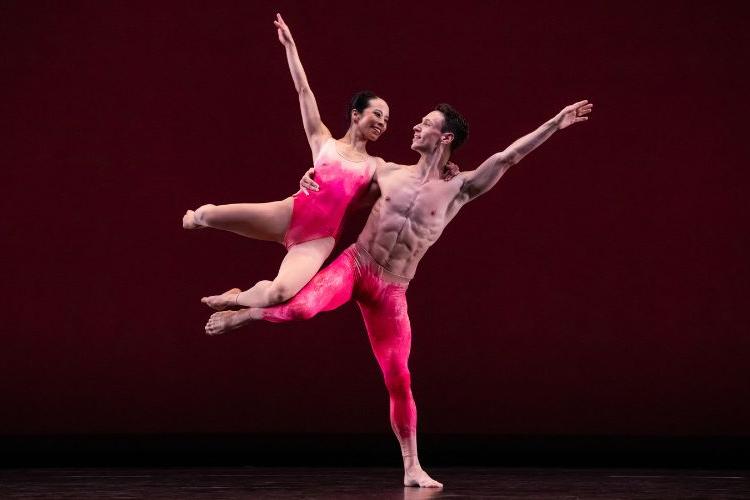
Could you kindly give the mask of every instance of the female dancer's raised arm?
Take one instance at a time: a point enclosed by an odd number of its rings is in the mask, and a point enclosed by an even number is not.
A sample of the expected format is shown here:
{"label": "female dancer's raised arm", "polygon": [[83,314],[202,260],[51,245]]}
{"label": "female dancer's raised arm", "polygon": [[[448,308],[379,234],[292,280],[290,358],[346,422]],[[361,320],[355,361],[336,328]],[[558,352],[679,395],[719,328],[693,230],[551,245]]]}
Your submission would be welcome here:
{"label": "female dancer's raised arm", "polygon": [[322,122],[315,97],[310,87],[293,38],[289,29],[281,15],[277,13],[277,19],[273,22],[277,28],[279,40],[285,48],[290,72],[297,92],[299,96],[300,107],[304,128],[312,151],[313,161],[317,157],[321,147],[332,136],[329,130]]}

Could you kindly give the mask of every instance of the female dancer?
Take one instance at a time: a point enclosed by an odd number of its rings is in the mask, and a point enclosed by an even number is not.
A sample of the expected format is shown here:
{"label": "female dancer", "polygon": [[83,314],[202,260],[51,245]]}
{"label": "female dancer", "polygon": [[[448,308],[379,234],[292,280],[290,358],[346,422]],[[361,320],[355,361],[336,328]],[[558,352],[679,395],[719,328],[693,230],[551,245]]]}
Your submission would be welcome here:
{"label": "female dancer", "polygon": [[341,139],[335,140],[326,126],[322,123],[315,98],[310,88],[289,28],[278,13],[275,24],[280,42],[284,45],[290,70],[299,98],[303,123],[314,161],[315,181],[323,190],[309,192],[304,188],[296,194],[283,200],[269,203],[247,203],[223,205],[204,205],[194,211],[188,210],[183,218],[183,228],[210,227],[229,231],[255,239],[276,241],[285,245],[288,250],[274,281],[263,280],[244,292],[236,287],[222,294],[203,298],[202,302],[219,311],[231,306],[264,307],[286,301],[293,296],[313,277],[332,250],[347,208],[354,199],[360,197],[367,191],[377,166],[383,160],[366,154],[367,141],[375,141],[386,131],[390,111],[386,102],[369,91],[360,92],[353,97],[350,107],[350,127]]}

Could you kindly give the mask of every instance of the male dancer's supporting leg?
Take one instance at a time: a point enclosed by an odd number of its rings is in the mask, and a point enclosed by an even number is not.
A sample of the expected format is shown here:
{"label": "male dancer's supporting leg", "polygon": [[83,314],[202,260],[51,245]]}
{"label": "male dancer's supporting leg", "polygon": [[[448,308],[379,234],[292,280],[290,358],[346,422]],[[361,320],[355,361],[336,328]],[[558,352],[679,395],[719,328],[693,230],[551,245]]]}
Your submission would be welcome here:
{"label": "male dancer's supporting leg", "polygon": [[433,479],[424,471],[419,463],[417,445],[417,414],[416,405],[412,395],[410,373],[408,367],[408,360],[411,344],[411,330],[406,301],[406,285],[386,284],[381,280],[379,284],[384,287],[377,291],[376,301],[368,297],[357,300],[365,323],[373,352],[381,369],[389,395],[391,426],[400,444],[404,467],[404,486],[441,487],[444,485]]}
{"label": "male dancer's supporting leg", "polygon": [[383,373],[390,400],[390,418],[392,427],[400,444],[404,465],[404,486],[442,487],[441,483],[434,480],[422,469],[418,459],[416,429],[416,408],[411,391],[408,361],[411,343],[411,332],[406,300],[406,285],[402,283],[389,283],[381,278],[373,264],[361,265],[362,261],[369,260],[361,255],[358,263],[356,247],[352,246],[347,249],[326,268],[317,274],[296,296],[286,303],[267,308],[250,308],[237,311],[224,311],[213,314],[206,326],[206,333],[210,335],[220,334],[259,319],[272,322],[284,322],[309,319],[320,312],[334,309],[342,305],[355,296],[363,317],[374,354]]}

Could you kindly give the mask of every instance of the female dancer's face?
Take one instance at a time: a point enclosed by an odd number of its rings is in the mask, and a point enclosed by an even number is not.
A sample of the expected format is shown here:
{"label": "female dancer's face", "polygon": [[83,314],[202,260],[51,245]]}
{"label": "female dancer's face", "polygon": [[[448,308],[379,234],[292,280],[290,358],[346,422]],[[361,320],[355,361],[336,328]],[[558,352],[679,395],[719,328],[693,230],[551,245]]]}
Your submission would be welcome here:
{"label": "female dancer's face", "polygon": [[367,108],[365,108],[361,114],[355,111],[353,117],[357,127],[362,135],[369,141],[376,141],[386,131],[389,117],[389,109],[387,104],[383,99],[375,98],[370,100]]}

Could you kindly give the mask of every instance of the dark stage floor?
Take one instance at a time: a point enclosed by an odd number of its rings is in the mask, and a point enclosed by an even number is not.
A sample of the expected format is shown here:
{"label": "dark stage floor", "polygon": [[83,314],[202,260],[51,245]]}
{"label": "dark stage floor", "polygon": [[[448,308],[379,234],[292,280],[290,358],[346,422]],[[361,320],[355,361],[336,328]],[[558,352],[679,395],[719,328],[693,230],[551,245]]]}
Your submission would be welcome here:
{"label": "dark stage floor", "polygon": [[441,498],[560,499],[750,499],[750,474],[746,471],[716,470],[588,469],[430,468],[434,477],[447,485],[443,490],[424,490],[400,487],[400,470],[385,468],[318,468],[206,467],[198,468],[47,468],[0,470],[0,498],[200,498],[223,499],[250,498],[375,498],[402,499]]}

